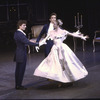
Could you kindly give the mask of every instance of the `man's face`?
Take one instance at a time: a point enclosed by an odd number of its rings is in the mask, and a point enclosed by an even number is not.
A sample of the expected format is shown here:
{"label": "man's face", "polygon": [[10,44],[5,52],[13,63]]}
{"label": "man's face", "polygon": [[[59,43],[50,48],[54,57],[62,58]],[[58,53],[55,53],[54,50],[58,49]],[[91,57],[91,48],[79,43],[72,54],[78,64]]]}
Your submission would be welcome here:
{"label": "man's face", "polygon": [[26,28],[26,24],[21,24],[23,25],[19,26],[20,29],[24,31]]}
{"label": "man's face", "polygon": [[53,23],[56,21],[56,16],[54,15],[52,15],[50,19],[50,22]]}

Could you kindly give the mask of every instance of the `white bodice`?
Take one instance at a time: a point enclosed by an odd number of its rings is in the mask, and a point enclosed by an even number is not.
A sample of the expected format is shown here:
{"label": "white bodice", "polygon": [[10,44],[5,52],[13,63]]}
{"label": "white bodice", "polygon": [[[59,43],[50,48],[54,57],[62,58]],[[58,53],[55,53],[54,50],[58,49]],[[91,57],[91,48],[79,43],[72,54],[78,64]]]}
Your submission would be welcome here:
{"label": "white bodice", "polygon": [[54,36],[53,40],[55,45],[60,45],[60,43],[61,43],[67,38],[67,34],[59,34],[61,35]]}
{"label": "white bodice", "polygon": [[63,31],[65,30],[61,31],[61,33],[55,34],[48,34],[46,38],[39,42],[39,46],[44,45],[42,44],[46,44],[46,40],[50,40],[49,39],[53,40],[54,44],[55,45],[59,46],[62,42],[63,44],[63,42],[66,38],[68,34],[68,31]]}

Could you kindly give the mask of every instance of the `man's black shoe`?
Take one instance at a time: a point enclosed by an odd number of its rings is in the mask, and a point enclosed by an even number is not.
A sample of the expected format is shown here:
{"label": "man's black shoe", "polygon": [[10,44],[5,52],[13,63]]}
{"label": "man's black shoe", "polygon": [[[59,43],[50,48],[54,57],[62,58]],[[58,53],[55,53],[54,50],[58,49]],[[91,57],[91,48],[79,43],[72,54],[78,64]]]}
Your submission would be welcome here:
{"label": "man's black shoe", "polygon": [[26,90],[28,89],[23,86],[16,86],[15,89],[18,90]]}

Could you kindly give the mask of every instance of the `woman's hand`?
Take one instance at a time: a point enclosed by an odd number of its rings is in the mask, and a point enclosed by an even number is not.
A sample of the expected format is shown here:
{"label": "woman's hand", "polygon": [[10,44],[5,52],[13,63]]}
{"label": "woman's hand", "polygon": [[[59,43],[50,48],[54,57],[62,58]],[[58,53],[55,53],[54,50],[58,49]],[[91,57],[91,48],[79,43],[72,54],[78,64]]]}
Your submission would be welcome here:
{"label": "woman's hand", "polygon": [[85,35],[87,36],[83,36],[80,38],[86,41],[87,38],[88,40],[89,36]]}

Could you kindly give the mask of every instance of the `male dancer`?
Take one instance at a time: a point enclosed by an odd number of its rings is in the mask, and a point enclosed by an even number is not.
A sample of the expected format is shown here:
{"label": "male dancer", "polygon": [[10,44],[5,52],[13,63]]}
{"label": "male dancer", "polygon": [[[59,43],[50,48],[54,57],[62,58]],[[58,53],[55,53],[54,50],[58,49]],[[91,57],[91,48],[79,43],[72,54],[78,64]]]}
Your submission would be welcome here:
{"label": "male dancer", "polygon": [[15,76],[15,89],[19,90],[23,90],[28,89],[23,86],[22,85],[23,78],[26,66],[27,56],[27,49],[26,51],[27,45],[38,46],[38,44],[36,43],[30,42],[26,37],[26,33],[25,35],[24,31],[26,28],[26,23],[28,23],[24,20],[19,20],[17,26],[18,24],[18,28],[14,35],[14,39],[16,43],[17,49],[16,47],[16,52],[14,57],[14,61],[16,61],[16,65]]}
{"label": "male dancer", "polygon": [[[47,32],[48,33],[54,29],[53,24],[57,17],[57,14],[55,13],[51,13],[50,18],[49,20],[51,21],[47,24],[45,24],[37,39],[36,42],[39,42],[43,35],[45,34],[45,36],[47,36]],[[45,44],[45,57],[47,57],[53,45],[53,41],[51,40],[47,40],[47,44]],[[35,47],[36,49],[37,52],[39,49],[39,47],[38,46]]]}

